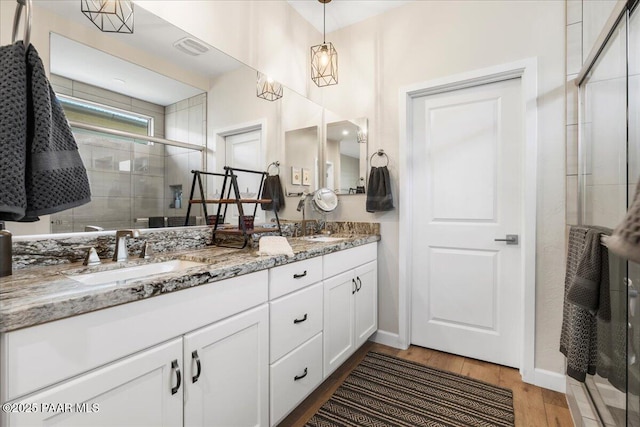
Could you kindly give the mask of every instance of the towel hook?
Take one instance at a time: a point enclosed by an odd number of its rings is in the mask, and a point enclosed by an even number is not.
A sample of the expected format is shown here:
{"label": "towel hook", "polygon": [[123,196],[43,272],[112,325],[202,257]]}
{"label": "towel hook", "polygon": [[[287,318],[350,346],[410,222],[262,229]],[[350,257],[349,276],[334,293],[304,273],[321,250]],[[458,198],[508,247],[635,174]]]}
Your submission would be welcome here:
{"label": "towel hook", "polygon": [[389,162],[389,158],[387,154],[385,153],[383,149],[379,149],[375,152],[374,152],[370,158],[370,163],[373,168],[373,159],[376,155],[380,157],[384,156],[386,158],[386,162],[383,166],[385,167],[388,166]]}
{"label": "towel hook", "polygon": [[275,175],[279,175],[280,171],[279,166],[280,166],[280,162],[279,161],[275,161],[271,163],[270,163],[267,169],[267,173],[270,175],[271,175],[270,171],[272,166],[274,166],[276,169],[277,170]]}
{"label": "towel hook", "polygon": [[12,37],[12,43],[15,43],[18,31],[23,7],[27,8],[26,9],[23,42],[25,49],[29,46],[30,42],[31,27],[32,21],[32,0],[16,0],[17,4],[14,19]]}

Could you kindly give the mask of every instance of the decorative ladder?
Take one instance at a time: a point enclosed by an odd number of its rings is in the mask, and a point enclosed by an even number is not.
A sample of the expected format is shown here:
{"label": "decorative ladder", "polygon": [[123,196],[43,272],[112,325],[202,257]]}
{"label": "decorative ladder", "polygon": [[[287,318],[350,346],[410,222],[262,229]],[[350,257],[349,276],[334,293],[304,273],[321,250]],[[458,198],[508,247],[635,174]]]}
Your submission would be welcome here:
{"label": "decorative ladder", "polygon": [[[245,247],[249,241],[251,234],[262,232],[273,232],[272,228],[258,228],[248,229],[244,219],[244,211],[243,204],[254,204],[253,218],[257,212],[258,204],[272,203],[272,199],[264,199],[260,197],[264,188],[264,182],[268,172],[235,168],[224,166],[225,174],[195,170],[192,170],[193,178],[189,199],[189,204],[185,219],[185,227],[188,223],[192,204],[201,204],[206,223],[209,224],[207,204],[218,204],[215,223],[213,230],[213,245],[241,249]],[[241,199],[236,172],[257,174],[261,177],[256,199]],[[224,178],[220,195],[221,199],[206,199],[202,182],[201,175],[219,176]],[[227,210],[229,204],[235,204],[238,210],[239,219],[239,227],[235,229],[218,229],[219,225],[225,221]],[[226,245],[216,238],[216,235],[235,235],[243,237],[243,243],[241,247]],[[282,232],[276,205],[272,204],[278,232],[281,236]],[[194,199],[196,183],[200,192],[200,199]]]}

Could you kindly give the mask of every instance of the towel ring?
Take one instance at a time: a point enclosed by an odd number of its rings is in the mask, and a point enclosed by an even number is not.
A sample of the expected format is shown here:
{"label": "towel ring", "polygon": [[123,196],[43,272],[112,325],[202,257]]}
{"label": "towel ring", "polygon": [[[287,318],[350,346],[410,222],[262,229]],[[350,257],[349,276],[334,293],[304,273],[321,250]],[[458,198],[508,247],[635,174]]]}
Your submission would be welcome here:
{"label": "towel ring", "polygon": [[268,165],[267,172],[270,176],[271,175],[270,171],[272,167],[276,167],[276,171],[275,175],[279,175],[280,173],[280,168],[279,170],[280,163],[279,161],[275,161]]}
{"label": "towel ring", "polygon": [[30,43],[30,38],[32,19],[32,0],[16,0],[17,4],[14,19],[12,37],[12,43],[15,43],[19,27],[23,7],[27,8],[26,9],[23,42],[26,50]]}
{"label": "towel ring", "polygon": [[389,162],[389,158],[387,154],[382,149],[378,149],[370,158],[370,163],[373,168],[373,160],[376,155],[380,157],[384,156],[386,159],[386,163],[382,166],[384,167],[388,166]]}

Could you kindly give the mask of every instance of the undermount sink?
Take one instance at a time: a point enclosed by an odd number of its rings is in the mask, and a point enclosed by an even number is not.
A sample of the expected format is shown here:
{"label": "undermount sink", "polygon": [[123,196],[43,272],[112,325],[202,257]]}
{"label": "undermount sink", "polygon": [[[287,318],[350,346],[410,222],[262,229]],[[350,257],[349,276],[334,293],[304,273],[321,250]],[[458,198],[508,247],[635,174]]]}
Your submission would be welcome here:
{"label": "undermount sink", "polygon": [[303,241],[304,240],[316,242],[335,242],[345,240],[345,238],[336,237],[332,237],[317,235],[318,236],[314,235],[310,236],[302,237]]}
{"label": "undermount sink", "polygon": [[69,275],[69,278],[82,283],[90,285],[99,285],[113,283],[123,284],[131,280],[144,278],[153,275],[175,272],[185,270],[192,267],[205,265],[204,263],[181,260],[172,260],[163,262],[140,265],[93,273],[81,274],[73,276]]}

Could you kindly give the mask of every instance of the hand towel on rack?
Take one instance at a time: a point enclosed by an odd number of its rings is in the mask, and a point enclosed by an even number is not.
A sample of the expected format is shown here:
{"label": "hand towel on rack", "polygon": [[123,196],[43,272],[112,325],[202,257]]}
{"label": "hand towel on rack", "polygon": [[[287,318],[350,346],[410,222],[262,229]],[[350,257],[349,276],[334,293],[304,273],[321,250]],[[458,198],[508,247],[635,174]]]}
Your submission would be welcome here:
{"label": "hand towel on rack", "polygon": [[636,188],[634,199],[623,220],[614,231],[613,235],[607,242],[609,249],[618,255],[640,264],[640,180]]}
{"label": "hand towel on rack", "polygon": [[25,215],[20,221],[38,221],[38,216],[55,213],[88,203],[91,199],[90,188],[86,170],[79,154],[77,145],[61,106],[47,78],[43,64],[35,48],[31,44],[27,50],[27,144],[26,187],[27,205]]}
{"label": "hand towel on rack", "polygon": [[285,199],[279,175],[268,175],[265,179],[262,195],[261,197],[265,199],[271,199],[273,202],[261,204],[262,209],[266,211],[273,211],[275,206],[275,211],[280,211],[285,205]]}
{"label": "hand towel on rack", "polygon": [[394,208],[389,172],[387,166],[377,167],[372,166],[370,172],[367,194],[366,205],[366,212],[388,211]]}
{"label": "hand towel on rack", "polygon": [[27,98],[26,93],[27,83],[24,44],[20,41],[11,45],[0,47],[0,175],[0,220],[16,221],[24,216],[26,207],[25,177],[27,124]]}

